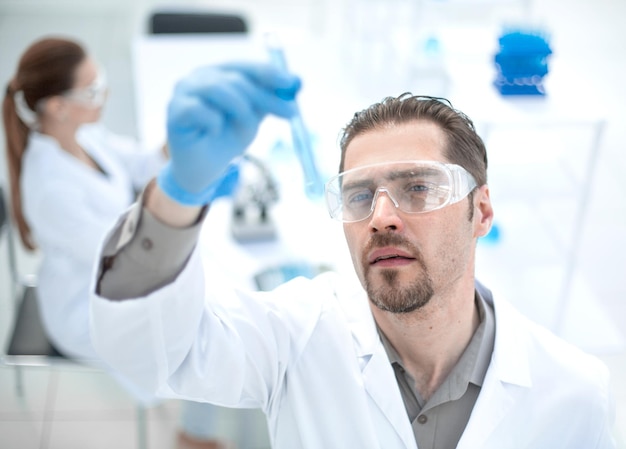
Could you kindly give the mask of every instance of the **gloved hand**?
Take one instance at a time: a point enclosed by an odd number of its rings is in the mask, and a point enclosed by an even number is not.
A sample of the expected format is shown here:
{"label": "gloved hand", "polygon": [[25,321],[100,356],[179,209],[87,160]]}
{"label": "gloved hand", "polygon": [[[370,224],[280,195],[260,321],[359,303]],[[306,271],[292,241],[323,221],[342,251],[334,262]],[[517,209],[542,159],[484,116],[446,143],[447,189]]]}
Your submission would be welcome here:
{"label": "gloved hand", "polygon": [[240,164],[236,163],[231,163],[227,168],[225,173],[219,180],[215,182],[215,189],[209,199],[210,202],[218,198],[232,196],[239,185],[240,171]]}
{"label": "gloved hand", "polygon": [[177,84],[168,108],[167,126],[170,160],[156,180],[165,193],[179,203],[190,205],[204,205],[214,198],[215,193],[233,160],[244,153],[255,137],[265,115],[272,114],[285,118],[293,116],[297,109],[294,99],[301,85],[299,78],[265,63],[231,63],[197,69]]}

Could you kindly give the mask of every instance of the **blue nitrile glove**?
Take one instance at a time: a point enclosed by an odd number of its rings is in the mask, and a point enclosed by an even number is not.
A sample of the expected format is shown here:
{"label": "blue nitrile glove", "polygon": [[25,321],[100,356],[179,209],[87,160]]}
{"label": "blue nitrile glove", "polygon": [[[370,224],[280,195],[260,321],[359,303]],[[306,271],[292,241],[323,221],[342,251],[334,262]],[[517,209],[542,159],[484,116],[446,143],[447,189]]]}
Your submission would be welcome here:
{"label": "blue nitrile glove", "polygon": [[230,63],[197,69],[177,84],[168,108],[167,126],[170,160],[157,179],[160,188],[170,197],[181,204],[202,205],[211,201],[231,161],[244,153],[255,137],[261,122],[266,115],[272,114],[285,118],[293,116],[296,111],[295,97],[301,85],[299,78],[265,63]]}
{"label": "blue nitrile glove", "polygon": [[210,202],[218,198],[231,196],[237,188],[239,182],[240,168],[240,164],[236,163],[231,163],[227,168],[224,176],[215,182],[216,187],[213,193],[209,199]]}

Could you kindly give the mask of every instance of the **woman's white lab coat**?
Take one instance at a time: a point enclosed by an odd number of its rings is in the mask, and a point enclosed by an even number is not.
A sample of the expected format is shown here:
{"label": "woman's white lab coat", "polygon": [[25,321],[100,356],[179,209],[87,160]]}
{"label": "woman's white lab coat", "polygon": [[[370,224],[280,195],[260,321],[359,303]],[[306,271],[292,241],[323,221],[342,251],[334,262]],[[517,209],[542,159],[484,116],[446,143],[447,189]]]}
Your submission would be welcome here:
{"label": "woman's white lab coat", "polygon": [[[379,339],[364,292],[341,287],[335,274],[324,274],[311,281],[302,278],[289,282],[272,293],[220,291],[218,277],[206,279],[211,293],[205,300],[202,265],[197,250],[177,280],[144,298],[114,302],[95,296],[92,303],[93,336],[97,350],[107,361],[135,381],[166,396],[205,400],[231,407],[259,407],[266,413],[272,445],[276,449],[322,448],[415,449],[416,444],[391,365]],[[607,369],[600,362],[565,343],[522,317],[505,302],[495,301],[496,337],[493,357],[480,394],[458,449],[559,449],[614,448],[610,433],[612,421]],[[487,301],[494,302],[487,290]]]}
{"label": "woman's white lab coat", "polygon": [[34,132],[30,134],[22,165],[21,189],[24,214],[41,253],[41,263],[38,274],[38,295],[44,326],[56,346],[66,354],[84,359],[96,357],[89,333],[89,286],[100,243],[115,220],[135,200],[135,190],[141,188],[164,164],[165,158],[160,150],[150,151],[142,150],[132,139],[113,134],[99,124],[81,126],[77,135],[77,140],[106,173],[101,173],[87,166],[60,148],[58,142],[49,136]]}

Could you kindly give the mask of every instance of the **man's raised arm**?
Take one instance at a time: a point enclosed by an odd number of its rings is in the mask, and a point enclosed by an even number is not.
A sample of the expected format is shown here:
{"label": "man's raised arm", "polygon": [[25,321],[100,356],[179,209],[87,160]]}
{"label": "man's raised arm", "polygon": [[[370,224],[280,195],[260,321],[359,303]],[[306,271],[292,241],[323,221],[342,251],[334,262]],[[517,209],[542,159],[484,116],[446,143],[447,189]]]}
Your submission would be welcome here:
{"label": "man's raised arm", "polygon": [[140,199],[120,221],[105,244],[97,274],[95,290],[103,298],[118,300],[143,296],[170,282],[180,273],[193,250],[199,234],[206,207],[213,198],[220,195],[220,190],[236,170],[236,161],[252,142],[264,117],[269,114],[287,118],[295,113],[295,97],[300,87],[299,79],[268,64],[252,63],[232,63],[197,69],[177,84],[168,108],[167,125],[170,160],[155,181],[146,188]]}

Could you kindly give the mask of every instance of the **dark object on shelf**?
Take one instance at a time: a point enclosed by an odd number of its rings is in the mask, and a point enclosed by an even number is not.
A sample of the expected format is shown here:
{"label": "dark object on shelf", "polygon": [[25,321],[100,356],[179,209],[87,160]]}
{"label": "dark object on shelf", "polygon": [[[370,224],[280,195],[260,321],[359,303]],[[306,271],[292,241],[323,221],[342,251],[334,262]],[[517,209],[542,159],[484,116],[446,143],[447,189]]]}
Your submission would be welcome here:
{"label": "dark object on shelf", "polygon": [[149,34],[155,34],[208,33],[246,33],[248,29],[247,23],[243,17],[233,14],[210,13],[202,12],[176,12],[158,11],[151,14],[149,21]]}

